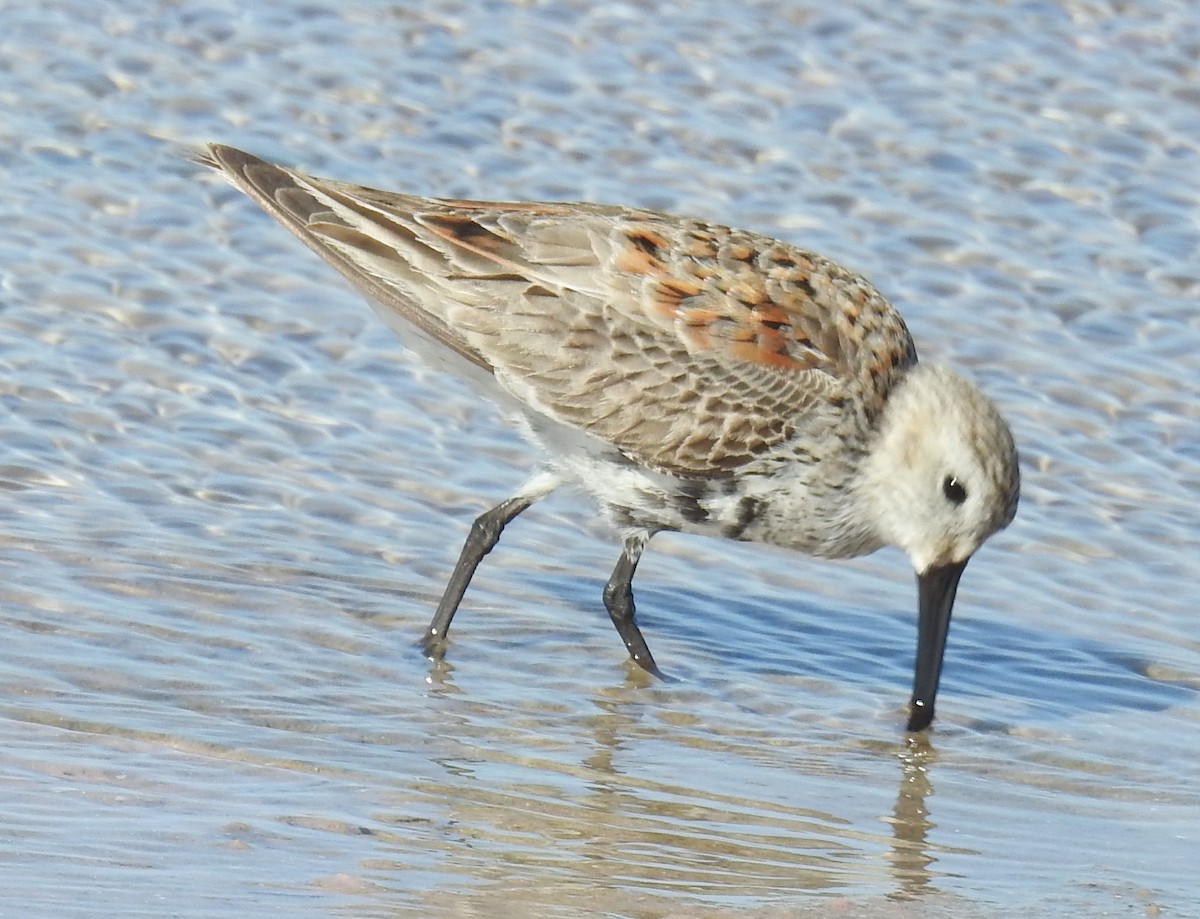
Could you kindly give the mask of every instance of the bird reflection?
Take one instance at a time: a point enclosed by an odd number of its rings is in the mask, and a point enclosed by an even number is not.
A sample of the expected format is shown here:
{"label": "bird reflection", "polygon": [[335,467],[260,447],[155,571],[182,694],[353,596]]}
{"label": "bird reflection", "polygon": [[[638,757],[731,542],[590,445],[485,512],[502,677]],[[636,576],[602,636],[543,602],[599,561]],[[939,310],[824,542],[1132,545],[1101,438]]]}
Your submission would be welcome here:
{"label": "bird reflection", "polygon": [[[828,732],[807,744],[746,724],[736,728],[688,716],[706,709],[686,683],[666,687],[632,666],[623,682],[598,689],[565,708],[562,700],[546,706],[482,702],[454,685],[448,665],[438,660],[431,668],[427,697],[440,726],[425,741],[444,770],[444,781],[432,784],[456,839],[472,841],[466,849],[445,839],[445,858],[476,878],[490,897],[503,886],[505,901],[535,914],[566,905],[587,906],[602,890],[605,902],[677,896],[774,898],[823,894],[880,896],[907,901],[936,897],[938,844],[929,842],[934,826],[929,807],[936,752],[927,735],[910,735],[902,742],[831,741]],[[870,806],[881,789],[863,785],[862,777],[882,775],[880,758],[899,765],[899,779],[890,813],[877,811],[891,833],[870,831]],[[483,869],[493,848],[545,880],[512,891],[509,877]],[[842,800],[849,782],[863,791],[851,801]],[[795,775],[795,783],[780,782],[780,769]]]}

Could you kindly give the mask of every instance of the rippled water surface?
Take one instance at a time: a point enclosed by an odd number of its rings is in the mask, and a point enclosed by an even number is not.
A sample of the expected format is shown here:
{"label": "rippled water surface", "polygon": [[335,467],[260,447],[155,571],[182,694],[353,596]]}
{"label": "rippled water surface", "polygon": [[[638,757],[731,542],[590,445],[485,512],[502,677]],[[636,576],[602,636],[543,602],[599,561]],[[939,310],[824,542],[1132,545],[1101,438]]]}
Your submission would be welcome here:
{"label": "rippled water surface", "polygon": [[[977,916],[1200,916],[1200,557],[1200,15],[1193,4],[874,2],[628,4],[459,2],[0,3],[0,401],[0,914],[30,916]],[[176,146],[221,139],[332,177],[440,195],[601,200],[669,209],[754,228],[823,252],[867,274],[903,309],[924,355],[973,374],[1011,418],[1023,455],[1021,515],[972,562],[960,591],[935,730],[918,740],[902,732],[915,635],[913,575],[895,551],[848,563],[820,563],[774,550],[669,535],[656,537],[638,574],[641,624],[671,682],[655,682],[629,666],[599,600],[618,545],[580,495],[556,495],[516,521],[471,588],[444,664],[430,664],[415,647],[473,517],[525,481],[538,455],[463,386],[419,365],[333,273],[239,195],[176,156]]]}

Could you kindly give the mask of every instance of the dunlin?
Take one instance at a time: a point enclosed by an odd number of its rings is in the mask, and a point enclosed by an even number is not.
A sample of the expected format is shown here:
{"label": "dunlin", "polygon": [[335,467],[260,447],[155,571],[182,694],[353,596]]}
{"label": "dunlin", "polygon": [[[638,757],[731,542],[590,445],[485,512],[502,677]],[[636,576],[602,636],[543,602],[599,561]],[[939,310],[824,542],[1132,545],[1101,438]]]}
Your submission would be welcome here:
{"label": "dunlin", "polygon": [[428,653],[440,654],[450,625],[476,568],[514,517],[561,484],[573,482],[592,494],[623,536],[623,551],[602,594],[606,608],[633,660],[653,674],[659,671],[635,620],[632,579],[647,540],[664,529],[769,544],[827,558],[853,557],[893,544],[905,552],[916,570],[919,597],[918,644],[908,729],[919,732],[931,723],[956,588],[967,561],[987,538],[1013,520],[1020,492],[1017,456],[1010,430],[991,402],[974,385],[945,369],[918,363],[913,341],[900,315],[868,281],[823,257],[770,238],[697,220],[629,208],[560,203],[503,203],[416,197],[314,178],[226,146],[212,145],[198,159],[216,169],[351,281],[412,350],[458,372],[507,409],[547,454],[547,465],[518,492],[476,519],[426,635]]}

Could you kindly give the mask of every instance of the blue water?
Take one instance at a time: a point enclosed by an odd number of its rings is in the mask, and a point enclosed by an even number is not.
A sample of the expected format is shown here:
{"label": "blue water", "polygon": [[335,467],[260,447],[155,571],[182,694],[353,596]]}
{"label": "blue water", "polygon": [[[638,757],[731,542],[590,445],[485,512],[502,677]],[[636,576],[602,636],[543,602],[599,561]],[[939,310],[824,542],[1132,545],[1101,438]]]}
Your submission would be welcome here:
{"label": "blue water", "polygon": [[[876,916],[1200,916],[1200,620],[1195,611],[1200,523],[1200,14],[1192,4],[720,3],[94,3],[6,4],[0,41],[0,636],[0,915],[36,916]],[[769,233],[823,252],[869,276],[906,314],[923,356],[970,372],[1000,404],[1018,436],[1024,479],[1020,516],[973,560],[960,591],[935,730],[922,742],[902,734],[915,632],[913,576],[897,552],[834,565],[757,547],[672,536],[655,538],[638,573],[640,621],[669,684],[631,670],[599,602],[618,544],[579,495],[555,495],[514,523],[468,593],[445,664],[432,666],[415,648],[473,516],[524,482],[539,457],[463,386],[417,364],[334,274],[240,196],[175,155],[179,145],[229,142],[327,176],[429,194],[619,202],[688,213]]]}

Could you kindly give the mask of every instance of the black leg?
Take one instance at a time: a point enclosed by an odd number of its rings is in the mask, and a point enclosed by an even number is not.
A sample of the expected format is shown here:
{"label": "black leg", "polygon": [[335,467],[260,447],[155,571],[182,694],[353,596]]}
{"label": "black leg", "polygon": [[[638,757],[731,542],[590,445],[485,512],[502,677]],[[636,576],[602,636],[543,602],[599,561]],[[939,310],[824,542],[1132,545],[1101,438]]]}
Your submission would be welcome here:
{"label": "black leg", "polygon": [[632,579],[649,535],[643,534],[626,539],[622,554],[603,592],[605,606],[632,659],[646,671],[661,678],[661,674],[635,620],[635,607],[632,589]]}
{"label": "black leg", "polygon": [[483,558],[497,543],[506,524],[530,506],[540,495],[521,494],[507,500],[482,514],[474,521],[438,607],[424,637],[424,647],[427,654],[436,656],[469,584]]}

